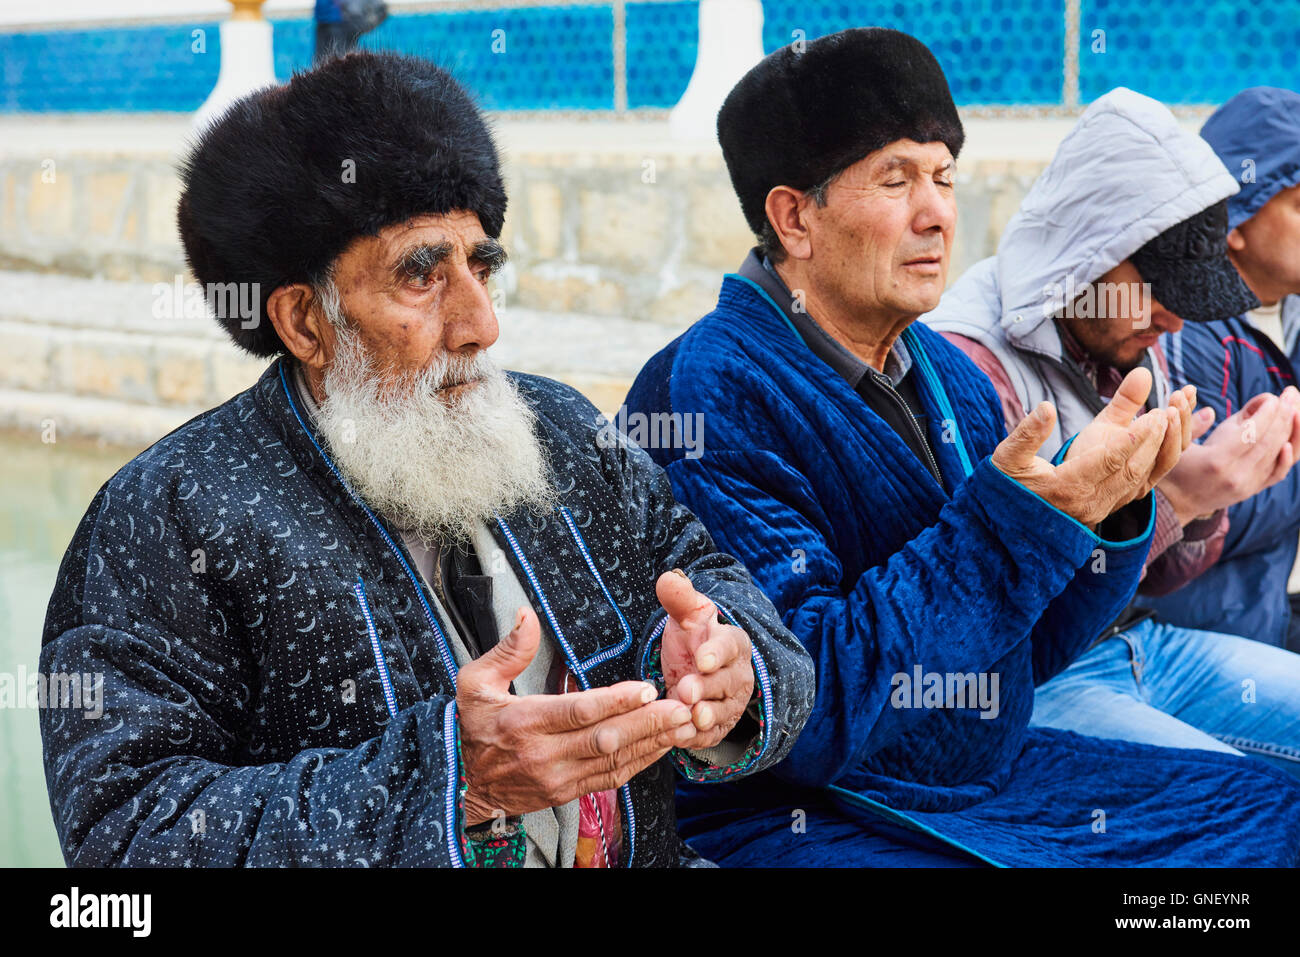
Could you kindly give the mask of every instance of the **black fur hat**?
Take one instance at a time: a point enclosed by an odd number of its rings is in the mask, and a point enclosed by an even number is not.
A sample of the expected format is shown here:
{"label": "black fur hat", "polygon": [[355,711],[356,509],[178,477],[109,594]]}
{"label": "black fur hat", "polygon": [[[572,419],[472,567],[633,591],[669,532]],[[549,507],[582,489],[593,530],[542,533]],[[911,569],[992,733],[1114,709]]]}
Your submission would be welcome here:
{"label": "black fur hat", "polygon": [[417,215],[467,210],[476,213],[488,236],[500,236],[507,202],[495,145],[488,125],[464,89],[448,73],[426,60],[394,54],[355,52],[294,76],[289,82],[243,97],[203,132],[181,167],[182,192],[178,206],[178,224],[188,263],[200,284],[259,283],[259,311],[255,323],[238,317],[218,317],[236,343],[255,355],[270,356],[285,350],[264,309],[272,291],[287,283],[316,281],[351,241]]}
{"label": "black fur hat", "polygon": [[942,69],[929,49],[913,36],[888,28],[851,28],[813,40],[799,52],[797,43],[781,48],[755,65],[728,95],[717,116],[718,135],[728,170],[748,223],[757,236],[764,230],[766,195],[778,184],[805,191],[869,154],[899,139],[946,143],[955,159],[965,136]]}

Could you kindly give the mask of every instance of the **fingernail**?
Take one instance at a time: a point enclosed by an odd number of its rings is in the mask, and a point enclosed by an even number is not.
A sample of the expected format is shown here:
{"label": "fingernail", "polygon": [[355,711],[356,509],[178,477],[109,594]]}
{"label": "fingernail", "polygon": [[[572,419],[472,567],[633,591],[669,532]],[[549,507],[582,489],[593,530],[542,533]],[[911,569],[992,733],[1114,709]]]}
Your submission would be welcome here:
{"label": "fingernail", "polygon": [[670,570],[673,573],[689,581],[689,577],[680,567],[676,567]]}
{"label": "fingernail", "polygon": [[699,682],[692,682],[686,687],[690,689],[683,693],[682,699],[684,704],[691,706],[695,704],[702,696],[702,689]]}
{"label": "fingernail", "polygon": [[699,666],[702,670],[709,671],[713,670],[717,665],[717,661],[716,656],[712,653],[706,653],[700,657]]}
{"label": "fingernail", "polygon": [[655,700],[658,696],[657,689],[651,685],[646,685],[641,692],[641,701],[644,703],[648,703]]}
{"label": "fingernail", "polygon": [[674,711],[672,717],[672,721],[674,725],[681,725],[691,721],[691,712],[689,708],[684,707]]}
{"label": "fingernail", "polygon": [[711,707],[705,706],[700,708],[698,727],[702,730],[706,729],[712,726],[714,720]]}
{"label": "fingernail", "polygon": [[674,730],[673,735],[674,740],[679,743],[683,743],[690,740],[695,735],[695,728],[688,724]]}

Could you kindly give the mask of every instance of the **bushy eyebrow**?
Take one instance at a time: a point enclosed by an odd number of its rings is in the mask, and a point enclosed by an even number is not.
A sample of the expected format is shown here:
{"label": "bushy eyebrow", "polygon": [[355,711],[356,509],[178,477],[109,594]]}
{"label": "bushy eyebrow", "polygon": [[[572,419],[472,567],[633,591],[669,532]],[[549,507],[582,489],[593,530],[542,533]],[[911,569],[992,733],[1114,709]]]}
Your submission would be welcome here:
{"label": "bushy eyebrow", "polygon": [[[437,243],[420,243],[403,250],[392,269],[394,277],[399,280],[425,275],[447,260],[453,253],[454,247],[450,242],[444,241]],[[504,248],[496,239],[488,238],[476,243],[470,251],[469,258],[484,263],[493,274],[506,263],[508,257]]]}
{"label": "bushy eyebrow", "polygon": [[504,266],[508,259],[507,251],[496,239],[488,238],[476,243],[471,253],[471,258],[483,263],[488,269],[490,273],[494,273]]}
{"label": "bushy eyebrow", "polygon": [[453,245],[445,241],[438,243],[419,243],[403,250],[393,267],[394,277],[399,280],[424,275],[431,271],[447,259],[453,251]]}

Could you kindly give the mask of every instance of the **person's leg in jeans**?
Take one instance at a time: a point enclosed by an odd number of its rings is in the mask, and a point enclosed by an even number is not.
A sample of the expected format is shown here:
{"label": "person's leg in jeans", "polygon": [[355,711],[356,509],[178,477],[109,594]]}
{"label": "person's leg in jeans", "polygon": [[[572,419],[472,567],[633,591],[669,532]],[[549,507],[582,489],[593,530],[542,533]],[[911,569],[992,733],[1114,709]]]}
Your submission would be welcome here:
{"label": "person's leg in jeans", "polygon": [[1300,777],[1300,656],[1237,636],[1191,630],[1145,621],[1121,635],[1098,644],[1058,676],[1036,689],[1032,724],[1066,729],[1098,737],[1109,737],[1165,746],[1195,748],[1254,754]]}
{"label": "person's leg in jeans", "polygon": [[1204,749],[1240,753],[1234,748],[1153,706],[1147,701],[1143,683],[1144,669],[1141,645],[1135,633],[1149,623],[1140,623],[1134,629],[1098,643],[1063,671],[1036,689],[1030,725],[1069,730],[1095,737],[1118,739],[1162,746]]}
{"label": "person's leg in jeans", "polygon": [[1143,640],[1147,657],[1146,687],[1150,704],[1208,733],[1238,750],[1261,757],[1300,778],[1300,654],[1238,636],[1154,624]]}

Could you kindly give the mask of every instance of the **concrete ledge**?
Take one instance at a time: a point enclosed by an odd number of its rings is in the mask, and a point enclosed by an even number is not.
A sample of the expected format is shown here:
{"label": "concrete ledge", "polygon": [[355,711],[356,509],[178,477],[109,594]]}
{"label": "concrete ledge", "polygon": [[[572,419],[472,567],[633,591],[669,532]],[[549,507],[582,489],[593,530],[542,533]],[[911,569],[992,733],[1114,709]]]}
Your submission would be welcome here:
{"label": "concrete ledge", "polygon": [[[268,364],[237,349],[213,319],[153,318],[153,284],[0,271],[0,353],[9,360],[0,365],[0,426],[38,431],[53,421],[56,433],[99,438],[118,444],[148,444],[201,411],[219,404],[254,383]],[[603,411],[615,412],[644,362],[679,333],[677,327],[613,317],[544,312],[506,306],[498,312],[501,334],[491,353],[502,367],[556,378],[577,387]]]}
{"label": "concrete ledge", "polygon": [[0,428],[45,442],[59,442],[65,437],[97,439],[110,444],[144,449],[203,410],[162,408],[112,400],[88,398],[63,394],[0,390]]}

